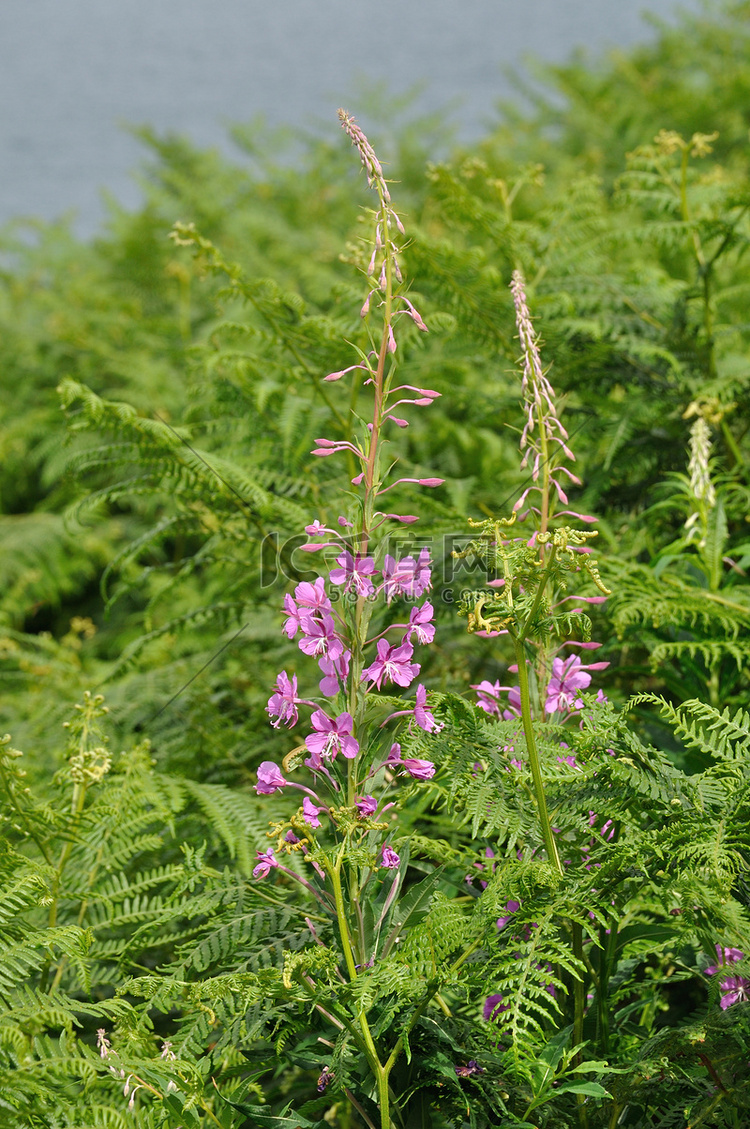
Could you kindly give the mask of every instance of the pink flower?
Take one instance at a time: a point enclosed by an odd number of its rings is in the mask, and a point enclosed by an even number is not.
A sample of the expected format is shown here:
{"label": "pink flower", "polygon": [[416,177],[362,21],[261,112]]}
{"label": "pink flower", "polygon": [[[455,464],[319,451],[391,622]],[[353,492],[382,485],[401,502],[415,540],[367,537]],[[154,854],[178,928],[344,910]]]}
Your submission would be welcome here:
{"label": "pink flower", "polygon": [[[427,732],[438,732],[444,728],[443,723],[439,723],[426,705],[427,692],[423,684],[417,685],[415,704],[411,710],[401,710],[390,714],[380,726],[398,717],[410,717],[421,728]],[[409,728],[411,731],[412,721],[409,721]]]}
{"label": "pink flower", "polygon": [[721,982],[720,987],[722,994],[720,1006],[723,1011],[737,1002],[746,1002],[750,1000],[750,980],[743,977],[736,976],[727,978]]}
{"label": "pink flower", "polygon": [[336,563],[340,567],[330,570],[329,577],[331,583],[338,585],[345,584],[345,591],[355,591],[358,596],[366,597],[374,593],[374,586],[370,578],[376,571],[373,558],[368,556],[363,559],[359,553],[355,559],[349,551],[345,550],[337,559]]}
{"label": "pink flower", "polygon": [[[486,680],[470,687],[477,692],[477,706],[490,715],[502,716],[506,720],[510,720],[520,713],[520,691],[518,687],[501,686],[498,680],[493,683]],[[501,691],[509,694],[508,701],[509,708],[502,710],[499,699]]]}
{"label": "pink flower", "polygon": [[426,760],[415,758],[404,758],[401,763],[406,771],[412,778],[420,780],[426,780],[432,778],[436,771],[433,763]]}
{"label": "pink flower", "polygon": [[431,587],[431,571],[429,565],[429,550],[425,548],[421,550],[417,561],[411,556],[405,557],[398,561],[387,553],[385,557],[382,570],[383,580],[383,589],[389,602],[395,595],[405,595],[412,598],[419,598],[425,591]]}
{"label": "pink flower", "polygon": [[416,700],[414,710],[414,719],[419,727],[428,732],[438,732],[444,727],[443,723],[438,723],[431,711],[426,707],[427,691],[423,684],[418,684],[416,691]]}
{"label": "pink flower", "polygon": [[382,515],[384,518],[394,520],[404,524],[411,524],[416,523],[419,519],[419,517],[414,515],[400,515],[392,513]]}
{"label": "pink flower", "polygon": [[511,687],[508,691],[508,708],[502,710],[502,716],[504,720],[510,720],[521,715],[521,699],[519,687]]}
{"label": "pink flower", "polygon": [[735,963],[743,959],[745,955],[742,951],[736,948],[724,947],[717,943],[715,947],[720,964],[708,966],[705,971],[707,975],[712,975],[724,969],[726,965]]}
{"label": "pink flower", "polygon": [[398,576],[398,562],[390,554],[386,554],[384,558],[382,570],[383,582],[383,590],[387,600],[390,601],[394,596],[399,594],[400,590]]}
{"label": "pink flower", "polygon": [[359,817],[364,818],[371,816],[375,813],[378,805],[376,798],[370,795],[365,795],[355,802]]}
{"label": "pink flower", "polygon": [[578,695],[578,691],[587,688],[591,682],[591,677],[577,655],[572,655],[568,659],[554,658],[553,663],[553,673],[547,688],[547,699],[545,703],[545,711],[549,713],[560,712],[574,708],[581,708],[584,704]]}
{"label": "pink flower", "polygon": [[[736,1003],[750,1001],[750,980],[741,976],[727,976],[720,983],[721,998],[720,1003],[721,1010],[725,1010]],[[715,947],[720,964],[706,967],[706,974],[710,975],[726,971],[727,966],[743,960],[745,956],[744,952],[736,948],[725,947],[717,943]]]}
{"label": "pink flower", "polygon": [[278,675],[275,687],[275,692],[269,699],[266,709],[270,717],[275,719],[271,723],[274,728],[278,728],[283,721],[288,727],[294,726],[298,720],[297,706],[301,700],[297,696],[297,678],[294,674],[290,680],[285,670]]}
{"label": "pink flower", "polygon": [[288,784],[277,765],[274,762],[264,761],[259,766],[257,770],[257,783],[254,788],[258,794],[274,794],[276,790],[280,789]]}
{"label": "pink flower", "polygon": [[401,299],[405,304],[407,308],[405,312],[414,322],[418,329],[424,332],[429,331],[421,316],[412,303],[405,296],[400,296]]}
{"label": "pink flower", "polygon": [[499,696],[501,691],[507,689],[506,687],[501,687],[498,680],[491,684],[488,680],[484,680],[478,684],[472,684],[471,689],[475,690],[477,694],[477,703],[478,707],[491,715],[495,715],[500,716]]}
{"label": "pink flower", "polygon": [[312,756],[311,761],[306,761],[312,768],[320,770],[322,757],[334,759],[339,752],[348,759],[353,759],[359,751],[359,744],[352,735],[353,719],[348,712],[341,713],[336,719],[331,719],[322,710],[316,710],[311,716],[311,723],[315,732],[307,737],[305,743]]}
{"label": "pink flower", "polygon": [[408,687],[420,671],[420,664],[410,662],[413,655],[413,646],[409,643],[403,643],[397,646],[392,646],[384,639],[380,639],[377,646],[378,656],[376,660],[362,672],[362,679],[373,682],[380,689],[384,679],[403,687]]}
{"label": "pink flower", "polygon": [[[603,824],[599,832],[601,836],[607,839],[607,841],[611,841],[615,833],[616,829],[612,820],[606,820]],[[598,817],[597,813],[593,811],[589,811],[589,825],[594,829]]]}
{"label": "pink flower", "polygon": [[390,847],[384,846],[382,849],[380,866],[384,868],[391,869],[398,867],[400,863],[400,858]]}
{"label": "pink flower", "polygon": [[[414,566],[414,573],[408,587],[404,587],[404,594],[417,599],[427,590],[431,588],[430,554],[428,548],[423,548]],[[411,561],[410,557],[401,562],[402,567],[406,560]]]}
{"label": "pink flower", "polygon": [[287,593],[284,597],[284,613],[288,617],[283,629],[289,639],[293,639],[300,628],[303,627],[302,618],[303,615],[307,616],[306,611],[301,612],[291,595]]}
{"label": "pink flower", "polygon": [[319,686],[321,693],[327,697],[334,696],[339,690],[340,682],[344,682],[348,675],[351,656],[351,652],[347,650],[335,659],[326,656],[319,658],[318,664],[324,676],[320,681]]}
{"label": "pink flower", "polygon": [[364,371],[369,371],[365,364],[360,363],[349,366],[343,370],[336,371],[326,375],[323,379],[328,382],[333,382],[340,379],[349,372],[360,369]]}
{"label": "pink flower", "polygon": [[343,654],[344,648],[342,643],[335,631],[334,622],[330,614],[324,612],[321,618],[313,618],[310,614],[304,615],[301,621],[304,634],[299,643],[300,649],[305,653],[316,658],[324,656],[335,660]]}
{"label": "pink flower", "polygon": [[402,755],[400,743],[394,742],[389,751],[386,761],[384,762],[386,766],[393,766],[402,763]]}
{"label": "pink flower", "polygon": [[312,827],[317,828],[321,826],[321,822],[319,818],[319,812],[324,809],[315,806],[309,798],[305,796],[302,803],[303,815],[303,820]]}
{"label": "pink flower", "polygon": [[363,454],[356,446],[346,441],[334,441],[323,438],[319,438],[315,440],[317,447],[310,453],[316,456],[323,457],[327,457],[345,451],[350,451],[356,456],[365,461]]}
{"label": "pink flower", "polygon": [[434,608],[428,601],[424,605],[412,608],[409,619],[405,641],[409,641],[412,635],[416,636],[417,642],[421,644],[430,644],[435,638],[435,626],[431,623],[434,613]]}
{"label": "pink flower", "polygon": [[331,611],[331,603],[325,591],[325,582],[323,577],[317,577],[313,583],[304,581],[299,584],[295,590],[295,599],[301,607],[319,611]]}
{"label": "pink flower", "polygon": [[253,877],[257,879],[264,878],[269,874],[271,870],[279,865],[272,850],[257,853],[258,864],[253,869]]}

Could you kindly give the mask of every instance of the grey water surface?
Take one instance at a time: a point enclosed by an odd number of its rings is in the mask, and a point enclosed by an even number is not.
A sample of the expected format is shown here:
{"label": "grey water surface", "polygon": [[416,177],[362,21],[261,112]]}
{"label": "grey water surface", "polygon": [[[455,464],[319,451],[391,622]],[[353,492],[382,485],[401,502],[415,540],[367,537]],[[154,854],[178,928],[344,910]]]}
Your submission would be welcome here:
{"label": "grey water surface", "polygon": [[679,9],[696,10],[698,0],[479,0],[0,0],[0,224],[22,214],[50,219],[73,211],[77,232],[89,235],[103,217],[102,189],[106,188],[125,206],[136,206],[141,195],[132,174],[144,154],[138,142],[123,128],[126,122],[187,134],[198,143],[228,148],[226,123],[246,121],[261,113],[270,125],[285,124],[335,132],[339,104],[359,116],[363,82],[381,81],[395,95],[423,82],[415,107],[425,112],[459,99],[451,115],[461,139],[477,138],[496,117],[495,105],[511,89],[503,68],[522,65],[527,56],[563,62],[577,46],[593,54],[652,38],[656,33],[642,13],[673,21]]}

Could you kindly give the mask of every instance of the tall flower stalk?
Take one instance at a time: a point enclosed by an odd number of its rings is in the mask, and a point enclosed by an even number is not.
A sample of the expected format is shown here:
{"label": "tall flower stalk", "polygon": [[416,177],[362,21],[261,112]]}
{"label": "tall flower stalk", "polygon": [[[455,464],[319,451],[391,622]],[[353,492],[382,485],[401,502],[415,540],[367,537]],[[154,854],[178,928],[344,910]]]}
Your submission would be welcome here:
{"label": "tall flower stalk", "polygon": [[518,512],[530,494],[538,496],[539,533],[546,533],[554,511],[555,499],[567,505],[568,499],[560,480],[562,475],[578,486],[581,480],[565,465],[565,461],[575,462],[575,457],[568,445],[569,435],[558,418],[554,391],[542,367],[538,338],[528,309],[523,276],[517,269],[513,274],[510,286],[515,308],[517,329],[522,348],[522,386],[525,420],[519,445],[523,454],[521,468],[528,469],[532,456],[531,469],[532,483],[515,504],[513,512]]}
{"label": "tall flower stalk", "polygon": [[[561,539],[549,536],[550,523],[554,516],[557,503],[568,504],[568,497],[562,482],[563,476],[578,486],[582,482],[565,464],[576,460],[568,444],[569,435],[558,417],[555,393],[542,366],[538,338],[529,313],[523,276],[517,269],[513,274],[510,287],[514,303],[517,329],[522,349],[522,385],[525,419],[520,441],[522,469],[531,466],[532,483],[515,503],[512,511],[517,514],[530,497],[529,512],[537,518],[535,540],[539,555],[539,572],[533,601],[524,622],[507,628],[513,641],[519,680],[520,706],[543,838],[549,859],[561,878],[563,873],[547,808],[533,724],[530,673],[536,671],[536,686],[543,680],[549,685],[554,677],[555,661],[552,657],[559,642],[550,631],[538,634],[536,640],[536,662],[529,662],[527,645],[534,631],[539,610],[545,602],[552,607],[557,605],[560,593],[555,584],[557,555],[561,548],[587,551],[585,545],[571,545],[570,538]],[[566,510],[563,515],[591,521],[582,515]]]}
{"label": "tall flower stalk", "polygon": [[[590,621],[584,609],[587,603],[602,602],[609,593],[602,582],[587,543],[597,532],[560,523],[565,517],[590,525],[595,519],[567,508],[566,480],[580,486],[580,480],[566,464],[574,461],[567,433],[558,416],[555,393],[542,366],[538,338],[529,313],[522,274],[516,270],[511,282],[521,354],[524,425],[521,436],[522,467],[530,470],[531,483],[516,502],[510,518],[470,523],[480,528],[480,536],[462,555],[477,554],[495,577],[490,588],[465,599],[461,608],[468,616],[470,630],[507,634],[513,645],[518,685],[510,690],[505,717],[520,715],[532,781],[540,835],[549,863],[561,883],[565,876],[547,803],[536,725],[548,715],[563,722],[583,704],[578,693],[592,682],[589,672],[606,668],[607,662],[583,663],[576,652],[564,658],[558,654],[563,647],[590,648]],[[584,984],[580,977],[573,982],[573,1035],[576,1046],[583,1042]],[[584,570],[603,595],[587,597],[565,595],[572,577]],[[479,705],[487,712],[501,714],[499,684],[479,683]],[[569,923],[573,956],[578,967],[583,969],[583,938],[580,923]],[[531,519],[534,529],[531,536],[512,536],[517,522]]]}
{"label": "tall flower stalk", "polygon": [[[558,416],[555,393],[542,366],[538,339],[528,308],[523,276],[516,270],[510,283],[522,353],[521,357],[524,422],[520,443],[522,468],[529,469],[531,482],[515,503],[510,518],[469,523],[481,529],[480,539],[459,556],[478,554],[490,571],[497,573],[492,590],[469,597],[462,608],[469,618],[469,629],[508,634],[513,643],[519,686],[511,689],[510,712],[520,714],[529,756],[542,837],[549,860],[560,878],[563,874],[547,807],[535,734],[534,716],[553,715],[563,720],[577,708],[578,691],[591,683],[590,671],[605,669],[608,663],[583,663],[577,654],[559,658],[560,647],[593,648],[585,605],[604,602],[608,594],[586,542],[597,536],[596,531],[558,523],[566,516],[589,525],[596,519],[565,507],[569,505],[563,478],[580,486],[580,480],[566,464],[575,461],[567,433]],[[585,570],[603,595],[587,597],[565,595],[572,575]],[[500,714],[499,685],[479,684],[480,706],[488,712]],[[531,520],[534,529],[530,536],[510,537],[517,521]],[[576,607],[565,608],[571,599]]]}
{"label": "tall flower stalk", "polygon": [[[401,557],[390,554],[385,533],[418,518],[386,510],[381,498],[403,484],[439,487],[440,478],[390,478],[392,460],[385,457],[390,430],[408,426],[403,410],[431,405],[438,392],[397,382],[399,340],[404,317],[424,333],[428,327],[403,289],[400,238],[405,234],[375,152],[355,120],[341,109],[340,122],[359,154],[369,185],[377,197],[366,269],[367,294],[361,310],[371,348],[358,350],[358,360],[343,371],[329,373],[326,382],[352,381],[351,404],[369,403],[359,415],[360,434],[343,439],[318,438],[312,454],[322,459],[343,454],[359,469],[350,482],[356,490],[354,507],[331,528],[316,519],[306,526],[306,552],[335,555],[335,563],[312,582],[303,582],[284,598],[285,632],[320,669],[319,694],[300,695],[297,675],[281,671],[267,706],[272,725],[294,727],[306,715],[308,734],[280,765],[265,761],[258,770],[257,792],[268,795],[288,789],[304,793],[300,807],[272,828],[273,847],[259,854],[254,874],[260,882],[276,870],[301,883],[335,925],[343,960],[334,975],[350,985],[364,981],[396,941],[391,921],[409,857],[399,855],[398,826],[385,814],[397,804],[399,781],[428,781],[437,770],[431,761],[403,755],[393,726],[430,733],[441,730],[423,685],[395,711],[380,695],[410,689],[421,671],[414,648],[429,646],[434,637],[432,604],[419,601],[431,587],[429,551]],[[353,991],[351,1012],[327,999],[323,1011],[312,973],[316,958],[302,959],[286,973],[290,986],[296,978],[310,989],[315,1007],[350,1037],[367,1061],[374,1080],[382,1129],[391,1129],[389,1078],[410,1031],[433,998],[437,985],[428,990],[394,1043],[373,1029],[364,991]],[[301,857],[310,869],[309,880],[281,862],[285,854]],[[286,777],[304,766],[311,774],[311,787]],[[318,1088],[324,1091],[336,1074],[326,1065]],[[403,599],[413,601],[408,615],[401,612]]]}

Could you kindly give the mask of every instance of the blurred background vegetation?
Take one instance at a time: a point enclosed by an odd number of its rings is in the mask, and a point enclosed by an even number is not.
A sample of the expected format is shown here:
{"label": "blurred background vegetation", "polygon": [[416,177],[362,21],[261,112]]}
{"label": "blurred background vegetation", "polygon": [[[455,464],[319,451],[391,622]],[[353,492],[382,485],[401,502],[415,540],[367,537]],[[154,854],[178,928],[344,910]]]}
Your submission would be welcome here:
{"label": "blurred background vegetation", "polygon": [[[281,137],[248,126],[233,133],[251,167],[143,129],[145,203],[136,213],[113,208],[103,232],[80,243],[65,225],[11,224],[0,237],[0,534],[0,721],[40,776],[56,768],[59,725],[85,688],[106,693],[118,741],[148,736],[159,768],[215,784],[248,785],[258,761],[285,754],[290,739],[270,729],[264,709],[277,671],[295,666],[296,647],[281,634],[278,611],[285,587],[310,565],[291,549],[306,522],[337,519],[341,468],[309,456],[314,437],[346,434],[349,400],[343,384],[323,385],[322,377],[353,362],[349,341],[362,345],[359,226],[367,196],[345,137],[335,146],[311,137],[291,164]],[[530,93],[526,111],[509,104],[500,130],[434,164],[432,154],[450,149],[450,135],[439,119],[417,120],[383,101],[375,108],[392,145],[374,135],[410,238],[405,267],[430,335],[404,332],[400,350],[403,378],[443,394],[398,440],[405,473],[445,477],[441,490],[403,499],[403,511],[420,513],[419,534],[450,562],[451,539],[466,534],[466,517],[506,513],[525,482],[519,463],[520,390],[509,279],[521,266],[584,486],[571,492],[571,507],[600,517],[599,553],[613,597],[597,614],[595,633],[611,666],[601,685],[616,702],[641,688],[724,706],[747,704],[750,633],[748,491],[750,336],[747,254],[750,231],[750,5],[742,0],[662,31],[657,42],[587,68],[577,63],[540,70],[547,94]],[[446,594],[461,578],[438,585],[439,635],[424,673],[428,686],[469,693],[469,683],[503,677],[509,657],[495,640],[469,639]],[[699,418],[708,425],[715,496],[689,539],[683,523],[700,505],[688,471],[690,428]],[[194,226],[202,241],[185,248],[169,238],[175,221]],[[286,573],[271,573],[277,543]],[[657,722],[640,719],[653,739]]]}

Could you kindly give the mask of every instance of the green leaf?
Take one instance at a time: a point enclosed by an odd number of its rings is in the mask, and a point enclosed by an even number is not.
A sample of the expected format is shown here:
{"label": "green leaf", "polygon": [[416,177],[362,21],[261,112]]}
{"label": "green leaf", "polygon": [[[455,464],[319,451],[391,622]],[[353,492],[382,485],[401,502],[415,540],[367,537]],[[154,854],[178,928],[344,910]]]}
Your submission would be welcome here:
{"label": "green leaf", "polygon": [[321,1124],[320,1120],[311,1121],[302,1114],[289,1114],[289,1107],[279,1115],[275,1115],[269,1112],[267,1107],[238,1102],[233,1102],[226,1098],[222,1100],[244,1115],[253,1119],[254,1126],[263,1127],[267,1126],[273,1129],[316,1129]]}
{"label": "green leaf", "polygon": [[195,1109],[185,1105],[182,1096],[178,1097],[171,1093],[164,1096],[164,1106],[172,1112],[176,1119],[184,1125],[185,1129],[200,1129],[200,1119]]}
{"label": "green leaf", "polygon": [[395,909],[392,920],[393,924],[382,950],[382,957],[387,956],[400,932],[409,924],[413,925],[424,918],[428,912],[431,899],[442,877],[444,868],[440,867],[416,885],[410,889]]}
{"label": "green leaf", "polygon": [[572,1031],[572,1025],[569,1025],[558,1032],[545,1046],[540,1052],[538,1061],[553,1069],[560,1062]]}
{"label": "green leaf", "polygon": [[598,1098],[609,1097],[611,1096],[607,1090],[598,1083],[594,1082],[577,1083],[563,1084],[556,1089],[555,1093],[560,1094],[566,1092],[585,1095]]}

